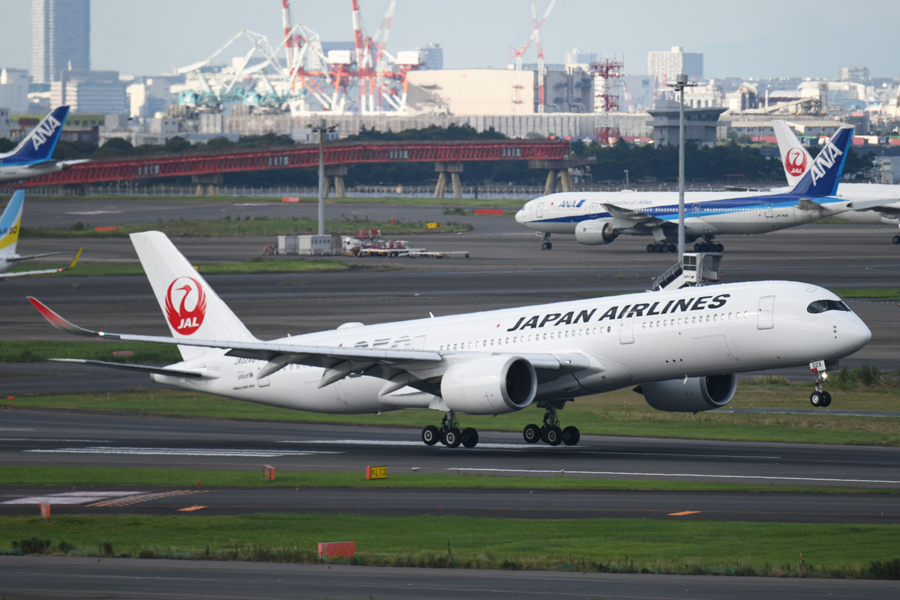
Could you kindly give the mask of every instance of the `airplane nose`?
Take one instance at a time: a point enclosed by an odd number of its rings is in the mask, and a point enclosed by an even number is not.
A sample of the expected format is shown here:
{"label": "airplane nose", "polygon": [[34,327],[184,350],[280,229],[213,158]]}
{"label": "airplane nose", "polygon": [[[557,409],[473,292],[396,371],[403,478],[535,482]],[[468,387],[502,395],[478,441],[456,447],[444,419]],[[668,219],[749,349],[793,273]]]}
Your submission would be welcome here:
{"label": "airplane nose", "polygon": [[849,328],[848,336],[850,343],[847,349],[847,353],[851,354],[860,350],[871,340],[872,334],[870,330],[864,322],[857,317],[857,322]]}
{"label": "airplane nose", "polygon": [[526,219],[525,216],[525,210],[524,208],[519,210],[516,214],[515,218],[516,222],[520,224],[524,224]]}

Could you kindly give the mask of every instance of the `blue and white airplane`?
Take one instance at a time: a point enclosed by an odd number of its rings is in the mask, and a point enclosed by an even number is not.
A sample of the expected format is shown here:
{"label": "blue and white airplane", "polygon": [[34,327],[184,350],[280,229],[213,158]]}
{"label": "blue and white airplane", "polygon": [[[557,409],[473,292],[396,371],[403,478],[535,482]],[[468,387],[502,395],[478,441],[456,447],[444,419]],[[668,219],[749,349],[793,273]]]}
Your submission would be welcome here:
{"label": "blue and white airplane", "polygon": [[[882,202],[877,200],[859,202],[835,196],[853,134],[853,127],[844,127],[837,131],[799,182],[789,191],[765,194],[757,192],[686,192],[685,197],[685,241],[704,240],[694,245],[695,251],[722,251],[725,247],[712,241],[719,234],[760,234],[796,226]],[[611,243],[620,235],[653,236],[654,242],[647,246],[647,252],[674,252],[678,226],[678,194],[673,192],[567,192],[548,195],[530,201],[516,214],[516,220],[530,229],[543,233],[543,249],[551,249],[550,233],[573,234],[579,243],[587,245],[603,245]]]}
{"label": "blue and white airplane", "polygon": [[84,159],[64,161],[53,160],[52,156],[64,126],[69,110],[69,106],[62,106],[55,109],[15,148],[11,151],[0,155],[0,183],[11,181],[18,181],[41,176],[61,171],[69,166],[88,161]]}
{"label": "blue and white airplane", "polygon": [[20,261],[55,255],[64,254],[68,252],[55,252],[21,256],[16,251],[17,244],[21,227],[21,222],[24,205],[24,191],[20,190],[15,192],[13,196],[0,218],[0,279],[5,279],[33,275],[58,273],[74,268],[81,254],[81,248],[68,267],[10,273],[6,271],[18,265]]}

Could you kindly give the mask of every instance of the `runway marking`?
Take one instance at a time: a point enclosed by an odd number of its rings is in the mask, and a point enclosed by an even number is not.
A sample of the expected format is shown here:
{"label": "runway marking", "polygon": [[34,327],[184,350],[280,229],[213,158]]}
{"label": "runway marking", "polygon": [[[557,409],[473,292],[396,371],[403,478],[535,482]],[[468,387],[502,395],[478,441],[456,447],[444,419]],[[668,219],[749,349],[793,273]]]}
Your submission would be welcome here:
{"label": "runway marking", "polygon": [[181,512],[190,512],[207,508],[207,506],[198,506],[194,505],[196,506],[179,509],[177,509]]}
{"label": "runway marking", "polygon": [[32,428],[0,428],[0,431],[33,431],[36,429]]}
{"label": "runway marking", "polygon": [[791,481],[828,482],[847,483],[869,483],[900,484],[898,480],[850,479],[828,478],[794,477],[751,475],[726,475],[704,474],[676,473],[628,472],[602,471],[558,470],[495,469],[487,468],[447,468],[446,471],[463,471],[509,473],[544,474],[557,474],[600,475],[638,476],[657,477],[676,477],[685,478],[690,477],[716,479],[727,479]]}
{"label": "runway marking", "polygon": [[682,511],[684,512],[670,513],[666,516],[684,516],[694,514],[700,514],[701,511]]}
{"label": "runway marking", "polygon": [[120,214],[124,211],[96,210],[94,211],[89,211],[69,212],[66,214],[72,215],[91,216],[95,215],[108,214]]}
{"label": "runway marking", "polygon": [[73,442],[96,443],[111,443],[111,440],[78,439],[60,438],[0,438],[0,441],[20,441],[43,442]]}
{"label": "runway marking", "polygon": [[178,456],[209,456],[232,457],[252,457],[269,458],[285,456],[303,456],[323,454],[340,454],[340,452],[320,451],[301,451],[249,449],[244,450],[232,449],[161,448],[119,447],[85,447],[83,448],[32,449],[22,451],[28,453],[51,453],[84,454]]}
{"label": "runway marking", "polygon": [[92,507],[121,507],[128,506],[142,502],[164,498],[175,496],[180,496],[206,492],[206,490],[176,490],[174,491],[146,494],[140,493],[136,495],[97,502],[87,506]]}
{"label": "runway marking", "polygon": [[80,492],[74,491],[42,496],[33,496],[21,498],[3,502],[2,504],[21,505],[30,504],[73,505],[82,504],[99,501],[110,497],[129,496],[143,493],[136,491],[104,492],[100,491]]}

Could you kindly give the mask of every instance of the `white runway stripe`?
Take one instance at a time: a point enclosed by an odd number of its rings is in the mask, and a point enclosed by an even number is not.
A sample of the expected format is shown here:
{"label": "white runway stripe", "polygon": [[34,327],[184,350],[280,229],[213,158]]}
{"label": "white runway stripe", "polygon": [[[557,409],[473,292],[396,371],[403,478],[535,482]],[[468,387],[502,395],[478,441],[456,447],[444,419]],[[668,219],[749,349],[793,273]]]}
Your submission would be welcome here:
{"label": "white runway stripe", "polygon": [[93,443],[111,443],[111,440],[81,439],[57,438],[0,438],[0,441],[35,442],[66,442],[70,443],[74,442]]}
{"label": "white runway stripe", "polygon": [[303,456],[317,454],[339,454],[339,452],[315,451],[289,451],[253,449],[210,449],[188,448],[156,448],[134,447],[85,447],[78,448],[38,449],[25,450],[22,452],[35,453],[97,454],[110,455],[152,455],[175,456],[211,456],[234,457],[256,457],[267,458],[285,456]]}

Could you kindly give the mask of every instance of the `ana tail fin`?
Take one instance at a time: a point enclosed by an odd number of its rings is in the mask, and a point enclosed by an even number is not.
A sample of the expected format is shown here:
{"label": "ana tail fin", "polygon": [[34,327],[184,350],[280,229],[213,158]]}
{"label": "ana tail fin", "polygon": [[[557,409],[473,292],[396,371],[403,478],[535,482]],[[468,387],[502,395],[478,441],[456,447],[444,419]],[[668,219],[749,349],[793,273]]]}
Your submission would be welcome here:
{"label": "ana tail fin", "polygon": [[783,168],[789,187],[796,187],[814,161],[807,150],[801,143],[785,121],[781,120],[773,120],[772,124],[778,145]]}
{"label": "ana tail fin", "polygon": [[4,156],[3,161],[9,164],[34,164],[50,160],[54,151],[64,126],[69,110],[69,106],[62,106],[55,109],[46,117],[40,123],[22,142],[8,154]]}
{"label": "ana tail fin", "polygon": [[20,226],[24,204],[24,191],[18,190],[13,195],[2,215],[0,215],[0,256],[8,256],[16,253],[16,248],[20,230]]}
{"label": "ana tail fin", "polygon": [[844,126],[835,133],[812,163],[809,169],[802,177],[797,185],[793,188],[792,193],[814,197],[832,196],[837,190],[849,149],[852,143],[854,128],[849,126]]}
{"label": "ana tail fin", "polygon": [[[130,234],[133,244],[172,334],[175,338],[241,342],[258,341],[189,262],[163,233],[155,231]],[[183,359],[189,360],[203,355],[207,349],[187,346],[179,346]]]}

